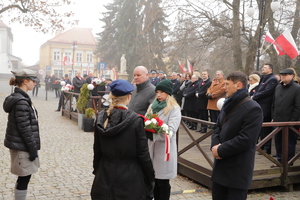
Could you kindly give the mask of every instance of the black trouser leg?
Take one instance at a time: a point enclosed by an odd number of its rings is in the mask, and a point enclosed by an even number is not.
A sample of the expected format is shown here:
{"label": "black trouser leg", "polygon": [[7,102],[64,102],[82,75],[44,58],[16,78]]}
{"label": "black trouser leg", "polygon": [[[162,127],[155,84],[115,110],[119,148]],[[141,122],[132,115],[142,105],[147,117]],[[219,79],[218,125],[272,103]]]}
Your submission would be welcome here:
{"label": "black trouser leg", "polygon": [[154,196],[154,200],[169,200],[171,191],[171,187],[169,181],[169,179],[155,179]]}
{"label": "black trouser leg", "polygon": [[[266,137],[272,132],[273,128],[271,127],[262,127],[260,133],[260,139],[262,140]],[[268,154],[271,154],[271,151],[272,139],[271,139],[265,143],[261,148],[263,150]]]}
{"label": "black trouser leg", "polygon": [[[290,129],[289,128],[288,137],[288,160],[295,156],[296,147],[297,141],[297,134],[295,133]],[[282,130],[275,135],[275,143],[277,159],[280,163],[282,160]]]}
{"label": "black trouser leg", "polygon": [[248,190],[246,189],[241,189],[231,188],[218,184],[214,182],[212,182],[212,199],[215,200],[246,200],[247,198],[247,194]]}
{"label": "black trouser leg", "polygon": [[[199,115],[199,119],[203,120],[208,121],[208,110],[206,109],[199,109],[199,113],[198,111]],[[201,126],[205,131],[207,129],[207,125],[205,124],[201,124]]]}

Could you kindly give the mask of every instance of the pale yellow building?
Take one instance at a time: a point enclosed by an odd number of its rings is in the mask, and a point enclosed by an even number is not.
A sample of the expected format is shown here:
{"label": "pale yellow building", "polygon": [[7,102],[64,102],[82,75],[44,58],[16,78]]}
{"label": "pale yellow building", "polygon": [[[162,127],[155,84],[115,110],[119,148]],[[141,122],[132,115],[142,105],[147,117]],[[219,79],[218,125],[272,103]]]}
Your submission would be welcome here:
{"label": "pale yellow building", "polygon": [[57,33],[55,37],[49,40],[43,44],[40,48],[40,54],[39,65],[40,67],[39,74],[44,76],[47,74],[51,75],[55,75],[59,78],[62,78],[64,74],[69,74],[69,76],[72,80],[77,71],[81,72],[81,76],[82,76],[91,72],[94,72],[96,76],[98,75],[97,68],[97,64],[98,58],[94,55],[97,45],[97,39],[93,36],[92,29],[88,28],[73,28],[63,33]]}

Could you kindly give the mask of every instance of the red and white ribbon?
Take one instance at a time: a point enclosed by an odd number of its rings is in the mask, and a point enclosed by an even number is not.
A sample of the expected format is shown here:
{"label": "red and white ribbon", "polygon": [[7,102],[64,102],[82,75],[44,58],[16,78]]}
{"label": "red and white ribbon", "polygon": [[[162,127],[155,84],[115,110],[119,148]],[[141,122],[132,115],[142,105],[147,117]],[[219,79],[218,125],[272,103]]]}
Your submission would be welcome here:
{"label": "red and white ribbon", "polygon": [[165,136],[165,161],[169,161],[170,159],[170,138],[168,134],[164,134]]}

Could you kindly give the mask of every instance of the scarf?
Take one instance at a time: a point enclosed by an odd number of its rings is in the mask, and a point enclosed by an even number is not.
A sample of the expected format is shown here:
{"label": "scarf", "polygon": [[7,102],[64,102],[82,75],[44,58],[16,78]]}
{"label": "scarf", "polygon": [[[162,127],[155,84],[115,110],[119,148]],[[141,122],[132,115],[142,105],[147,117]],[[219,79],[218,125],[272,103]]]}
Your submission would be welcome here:
{"label": "scarf", "polygon": [[259,85],[259,82],[257,82],[249,86],[248,92],[252,92],[250,91],[255,88],[255,87]]}
{"label": "scarf", "polygon": [[151,109],[152,107],[152,112],[155,113],[157,113],[162,109],[166,107],[166,101],[165,100],[160,102],[159,100],[158,102],[157,98],[153,103]]}
{"label": "scarf", "polygon": [[224,111],[227,115],[236,105],[247,97],[249,96],[248,92],[246,88],[242,88],[244,89],[237,90],[237,92],[236,93],[231,96],[233,97],[231,97],[226,100],[225,100],[222,110],[224,110]]}

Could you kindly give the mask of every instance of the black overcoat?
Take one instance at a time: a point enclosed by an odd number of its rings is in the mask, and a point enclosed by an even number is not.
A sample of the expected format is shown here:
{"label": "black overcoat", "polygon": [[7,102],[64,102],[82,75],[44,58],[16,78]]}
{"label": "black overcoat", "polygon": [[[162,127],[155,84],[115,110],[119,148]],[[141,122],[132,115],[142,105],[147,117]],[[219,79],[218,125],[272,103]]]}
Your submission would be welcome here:
{"label": "black overcoat", "polygon": [[209,77],[208,79],[204,81],[200,81],[198,85],[198,87],[196,91],[197,94],[198,92],[197,105],[197,106],[198,109],[196,110],[200,109],[205,110],[207,109],[207,105],[208,101],[206,94],[208,89],[211,85],[212,82],[211,81]]}
{"label": "black overcoat", "polygon": [[211,147],[218,144],[222,144],[218,148],[218,155],[223,159],[215,159],[212,175],[212,180],[221,185],[232,188],[241,189],[248,189],[251,183],[253,173],[256,144],[263,120],[263,116],[261,108],[255,101],[251,100],[243,103],[236,108],[228,118],[224,124],[222,125],[223,120],[226,114],[231,110],[248,95],[247,89],[243,89],[235,102],[234,100],[225,110],[225,102],[217,121],[216,126],[213,130]]}
{"label": "black overcoat", "polygon": [[195,96],[196,92],[197,87],[198,89],[198,84],[199,84],[198,80],[192,83],[191,81],[185,89],[183,93],[183,94],[185,98],[183,109],[183,110],[188,111],[193,111],[197,112],[197,109],[196,111],[195,107],[197,103],[197,97]]}
{"label": "black overcoat", "polygon": [[252,99],[256,101],[261,107],[263,111],[264,118],[267,120],[271,120],[271,113],[273,98],[275,93],[275,89],[278,84],[278,79],[271,73],[272,74],[264,75],[263,75],[260,81],[259,86],[252,96]]}
{"label": "black overcoat", "polygon": [[105,129],[103,125],[107,117],[104,111],[100,112],[97,119],[94,136],[94,160],[93,164],[95,177],[92,188],[91,195],[93,200],[97,199],[106,200],[140,200],[145,199],[146,193],[146,184],[154,180],[154,171],[148,148],[147,140],[145,136],[143,119],[134,112],[130,110],[113,109],[111,113],[109,123]]}

